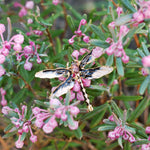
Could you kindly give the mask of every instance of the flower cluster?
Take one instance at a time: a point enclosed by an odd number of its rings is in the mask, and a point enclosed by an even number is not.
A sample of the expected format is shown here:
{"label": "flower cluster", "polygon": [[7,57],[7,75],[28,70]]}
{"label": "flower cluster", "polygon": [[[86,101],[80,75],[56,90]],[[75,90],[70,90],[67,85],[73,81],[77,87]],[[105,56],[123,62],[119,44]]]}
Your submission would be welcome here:
{"label": "flower cluster", "polygon": [[64,122],[64,125],[69,127],[72,130],[76,130],[78,127],[78,121],[76,121],[72,118],[75,117],[76,117],[79,112],[80,112],[78,108],[72,104],[73,105],[64,105],[57,99],[51,99],[49,103],[49,108],[48,110],[42,109],[38,107],[34,107],[32,110],[33,113],[35,118],[36,118],[35,123],[35,124],[38,128],[42,128],[45,133],[49,133],[53,132],[54,129],[58,126],[57,119],[60,119],[59,124],[63,124]]}
{"label": "flower cluster", "polygon": [[71,46],[74,42],[74,38],[77,37],[82,37],[83,35],[83,40],[85,43],[89,43],[89,36],[88,36],[83,33],[82,32],[80,28],[81,28],[81,25],[84,25],[88,22],[84,19],[83,18],[80,22],[79,26],[77,30],[78,31],[73,32],[76,34],[72,36],[73,37],[68,40],[69,44],[71,44]]}
{"label": "flower cluster", "polygon": [[142,74],[143,76],[147,76],[149,74],[150,60],[150,55],[146,56],[145,55],[142,59],[142,63],[144,67],[144,68],[141,69]]}
{"label": "flower cluster", "polygon": [[[144,144],[141,146],[141,150],[149,150],[150,148],[150,143],[146,144]],[[146,134],[149,134],[148,140],[150,141],[150,127],[148,125],[148,128],[147,126],[145,130]]]}
{"label": "flower cluster", "polygon": [[[18,34],[14,35],[9,41],[6,40],[5,42],[3,34],[5,31],[6,30],[4,24],[0,24],[0,35],[2,42],[0,48],[0,64],[3,64],[4,63],[6,58],[5,57],[9,55],[9,51],[10,51],[12,45],[13,45],[13,49],[18,52],[19,51],[23,48],[22,47],[21,45],[24,41],[24,36],[20,34]],[[5,70],[1,65],[0,68],[0,77],[5,74]]]}
{"label": "flower cluster", "polygon": [[25,136],[22,134],[26,133],[29,133],[30,131],[30,140],[33,144],[34,143],[37,141],[37,136],[33,134],[31,127],[32,123],[32,119],[33,119],[35,118],[27,119],[27,106],[23,105],[20,112],[19,108],[13,108],[15,109],[8,107],[10,106],[4,106],[2,109],[2,113],[7,116],[7,115],[10,116],[11,123],[15,126],[8,132],[12,132],[17,130],[19,135],[18,139],[15,143],[16,147],[18,148],[22,148],[24,144],[24,143],[21,139],[22,136]]}
{"label": "flower cluster", "polygon": [[135,142],[136,140],[134,136],[132,135],[135,134],[135,130],[132,128],[126,125],[128,124],[124,121],[120,119],[118,119],[118,118],[113,112],[112,114],[109,118],[104,120],[104,123],[113,122],[116,126],[113,131],[109,131],[108,135],[108,139],[109,138],[113,141],[119,138],[121,138],[125,140],[127,140],[131,143]]}
{"label": "flower cluster", "polygon": [[27,15],[28,10],[29,10],[33,9],[34,5],[34,2],[32,1],[27,1],[24,7],[22,4],[21,4],[17,2],[14,3],[14,7],[20,7],[21,9],[19,13],[19,17],[22,17]]}
{"label": "flower cluster", "polygon": [[24,69],[28,70],[29,71],[30,71],[32,67],[32,63],[30,62],[29,61],[30,58],[36,55],[37,59],[37,63],[40,64],[42,61],[40,58],[38,53],[37,50],[39,46],[37,45],[35,45],[35,43],[31,41],[29,43],[30,45],[25,46],[23,50],[21,51],[20,49],[18,52],[16,55],[17,55],[17,59],[19,62],[22,58],[23,55],[26,59],[26,61],[24,65]]}
{"label": "flower cluster", "polygon": [[[37,30],[32,30],[32,27],[28,28],[30,29],[30,32],[27,32],[26,35],[29,36],[33,34],[36,35],[40,36],[43,35],[43,31],[38,30],[36,29]],[[29,23],[29,20],[28,21]],[[31,20],[30,19],[30,21],[31,21]],[[32,19],[32,21],[33,21],[33,20]]]}
{"label": "flower cluster", "polygon": [[[124,50],[122,40],[127,34],[129,31],[128,27],[125,25],[121,25],[120,28],[119,34],[118,32],[117,35],[118,39],[117,42],[115,41],[111,38],[107,38],[106,42],[110,44],[110,46],[106,49],[106,53],[107,55],[111,55],[115,54],[113,55],[117,57],[122,57],[123,64],[124,63],[128,63],[129,61],[129,56],[127,56]],[[109,25],[109,27],[110,31],[111,31],[115,29],[115,22],[111,22]]]}
{"label": "flower cluster", "polygon": [[2,97],[1,104],[2,106],[6,106],[7,104],[7,100],[5,99],[6,91],[2,88],[0,88],[1,95]]}
{"label": "flower cluster", "polygon": [[145,20],[143,19],[149,19],[150,17],[150,12],[149,14],[150,10],[150,1],[139,0],[137,3],[139,5],[140,9],[136,12],[133,14],[133,18],[132,21],[137,23],[133,24],[136,26],[139,26],[137,25]]}

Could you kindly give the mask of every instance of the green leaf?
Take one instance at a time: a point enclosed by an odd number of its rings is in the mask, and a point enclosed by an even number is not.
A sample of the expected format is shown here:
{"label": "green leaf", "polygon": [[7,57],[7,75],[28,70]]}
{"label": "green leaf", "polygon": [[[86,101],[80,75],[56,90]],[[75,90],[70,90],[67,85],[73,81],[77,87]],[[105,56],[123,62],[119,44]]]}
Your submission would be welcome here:
{"label": "green leaf", "polygon": [[133,111],[128,119],[128,122],[132,122],[140,116],[144,111],[148,105],[149,103],[149,99],[148,98],[144,98],[140,103],[137,108]]}
{"label": "green leaf", "polygon": [[96,125],[100,123],[104,116],[106,112],[107,108],[106,109],[96,115],[92,120],[90,124],[91,129],[92,128],[96,126]]}
{"label": "green leaf", "polygon": [[10,132],[8,133],[1,137],[3,138],[7,138],[16,134],[17,132],[17,130],[16,130],[12,132]]}
{"label": "green leaf", "polygon": [[120,0],[120,1],[124,7],[125,7],[130,11],[134,13],[135,11],[136,13],[136,10],[131,4],[128,0]]}
{"label": "green leaf", "polygon": [[21,135],[21,141],[24,141],[26,137],[27,133],[26,132],[22,132],[24,133]]}
{"label": "green leaf", "polygon": [[98,131],[106,131],[113,130],[116,126],[117,125],[112,125],[108,124],[110,125],[104,124],[99,126],[98,127]]}
{"label": "green leaf", "polygon": [[117,71],[120,76],[124,76],[124,71],[122,63],[121,57],[117,57],[116,59],[116,63]]}
{"label": "green leaf", "polygon": [[95,108],[94,109],[93,111],[86,114],[81,117],[80,120],[82,121],[93,118],[94,116],[103,111],[108,107],[108,104],[106,104],[108,103],[104,104]]}
{"label": "green leaf", "polygon": [[69,90],[66,95],[65,100],[65,105],[68,106],[70,101],[71,94],[70,90]]}
{"label": "green leaf", "polygon": [[142,44],[142,45],[145,55],[150,55],[150,53],[147,47],[143,41]]}
{"label": "green leaf", "polygon": [[83,136],[82,132],[80,128],[79,126],[77,130],[74,130],[75,136],[79,139],[81,139]]}
{"label": "green leaf", "polygon": [[150,141],[146,139],[142,139],[138,141],[135,141],[133,144],[133,146],[139,145],[146,144],[150,143]]}
{"label": "green leaf", "polygon": [[140,87],[139,92],[141,95],[144,94],[144,93],[150,82],[150,75],[148,76],[147,76],[145,80],[143,82]]}
{"label": "green leaf", "polygon": [[52,24],[44,20],[43,18],[39,17],[38,18],[38,19],[43,25],[48,26],[52,26]]}
{"label": "green leaf", "polygon": [[122,140],[122,137],[119,137],[118,139],[118,143],[123,150]]}
{"label": "green leaf", "polygon": [[117,96],[112,99],[118,100],[127,101],[135,101],[140,100],[144,97],[140,96],[130,96],[120,95],[122,96]]}
{"label": "green leaf", "polygon": [[112,66],[114,59],[114,55],[109,55],[111,56],[108,56],[106,63],[107,66]]}
{"label": "green leaf", "polygon": [[99,90],[102,91],[108,91],[108,89],[98,85],[92,85],[88,88]]}
{"label": "green leaf", "polygon": [[76,18],[80,20],[83,19],[81,15],[80,16],[80,12],[79,14],[74,8],[73,10],[72,6],[67,3],[64,3],[66,8],[71,11],[71,12]]}
{"label": "green leaf", "polygon": [[35,100],[34,101],[35,103],[40,106],[47,107],[48,109],[49,106],[48,105],[43,102],[45,101]]}
{"label": "green leaf", "polygon": [[11,128],[15,125],[11,123],[4,129],[4,133],[5,132],[11,129]]}
{"label": "green leaf", "polygon": [[111,103],[111,105],[115,114],[120,118],[123,119],[123,115],[120,110],[116,103],[112,100]]}
{"label": "green leaf", "polygon": [[125,81],[125,84],[128,85],[137,85],[142,83],[145,77],[139,77],[137,81],[137,78],[130,79]]}
{"label": "green leaf", "polygon": [[137,50],[139,54],[141,57],[145,57],[145,55],[142,51],[141,49],[137,48]]}
{"label": "green leaf", "polygon": [[74,32],[76,30],[74,21],[70,15],[67,15],[67,22],[72,32]]}
{"label": "green leaf", "polygon": [[107,42],[100,40],[95,39],[91,39],[90,42],[90,44],[94,46],[98,46],[102,48],[106,48],[110,46]]}
{"label": "green leaf", "polygon": [[125,141],[124,146],[124,150],[131,150],[131,145],[129,141]]}
{"label": "green leaf", "polygon": [[129,22],[132,18],[133,14],[127,14],[129,15],[122,16],[118,18],[115,20],[115,24],[116,26],[120,26],[125,24]]}
{"label": "green leaf", "polygon": [[98,26],[91,24],[90,26],[92,30],[99,38],[99,39],[104,40],[105,40],[104,34],[100,28]]}

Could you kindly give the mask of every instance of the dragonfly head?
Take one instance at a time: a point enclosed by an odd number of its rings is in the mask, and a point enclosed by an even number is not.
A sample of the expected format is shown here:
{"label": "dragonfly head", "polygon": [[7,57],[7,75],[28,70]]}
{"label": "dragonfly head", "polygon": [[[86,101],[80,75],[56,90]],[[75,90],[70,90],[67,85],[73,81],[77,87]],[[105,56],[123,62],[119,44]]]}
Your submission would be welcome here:
{"label": "dragonfly head", "polygon": [[74,74],[79,73],[79,66],[76,64],[78,63],[72,62],[71,67],[72,73],[76,73]]}

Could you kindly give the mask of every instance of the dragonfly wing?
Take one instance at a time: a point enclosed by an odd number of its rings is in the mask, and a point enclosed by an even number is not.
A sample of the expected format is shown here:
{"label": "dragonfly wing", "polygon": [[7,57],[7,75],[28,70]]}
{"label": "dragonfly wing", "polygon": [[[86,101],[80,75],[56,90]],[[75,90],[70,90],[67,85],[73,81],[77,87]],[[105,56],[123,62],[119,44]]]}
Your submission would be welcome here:
{"label": "dragonfly wing", "polygon": [[68,73],[69,72],[70,72],[68,69],[60,68],[56,69],[49,69],[40,71],[35,74],[35,77],[42,78],[49,78],[49,79],[53,78],[57,78],[62,76],[63,75]]}
{"label": "dragonfly wing", "polygon": [[80,63],[79,67],[82,68],[87,64],[91,63],[92,62],[97,58],[92,55],[92,51],[89,53],[85,56],[83,58]]}
{"label": "dragonfly wing", "polygon": [[80,76],[87,79],[97,79],[102,77],[112,72],[113,71],[113,67],[105,66],[101,66],[103,67],[99,67],[90,69],[82,69],[81,71],[81,75]]}
{"label": "dragonfly wing", "polygon": [[73,88],[74,84],[74,80],[75,81],[72,76],[71,74],[66,80],[55,89],[51,95],[51,98],[56,97],[54,96],[58,97],[66,93],[72,88]]}

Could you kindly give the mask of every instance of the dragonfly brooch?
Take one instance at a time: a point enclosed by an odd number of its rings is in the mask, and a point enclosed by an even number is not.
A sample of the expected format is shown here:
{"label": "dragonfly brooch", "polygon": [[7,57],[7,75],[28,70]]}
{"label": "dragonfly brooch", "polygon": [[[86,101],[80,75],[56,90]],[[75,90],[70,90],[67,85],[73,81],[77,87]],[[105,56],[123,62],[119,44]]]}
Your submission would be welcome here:
{"label": "dragonfly brooch", "polygon": [[78,81],[81,87],[82,92],[85,100],[88,106],[88,110],[92,112],[93,108],[91,104],[85,89],[82,82],[81,78],[88,79],[97,79],[112,72],[114,67],[104,66],[93,68],[87,69],[83,68],[88,64],[92,62],[97,58],[92,55],[92,51],[85,55],[81,61],[75,60],[74,61],[69,68],[65,68],[49,69],[40,71],[35,74],[35,77],[42,78],[47,78],[49,79],[54,78],[58,78],[64,75],[66,75],[68,76],[66,80],[59,85],[58,85],[56,89],[51,93],[50,98],[58,97],[62,95],[67,93],[73,87],[75,83],[75,81]]}

